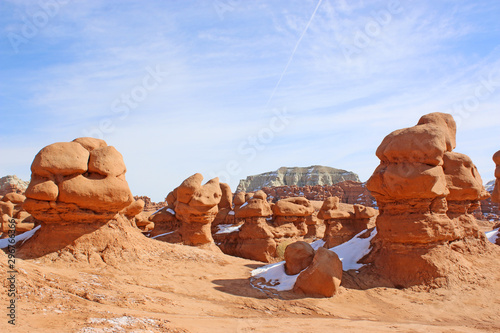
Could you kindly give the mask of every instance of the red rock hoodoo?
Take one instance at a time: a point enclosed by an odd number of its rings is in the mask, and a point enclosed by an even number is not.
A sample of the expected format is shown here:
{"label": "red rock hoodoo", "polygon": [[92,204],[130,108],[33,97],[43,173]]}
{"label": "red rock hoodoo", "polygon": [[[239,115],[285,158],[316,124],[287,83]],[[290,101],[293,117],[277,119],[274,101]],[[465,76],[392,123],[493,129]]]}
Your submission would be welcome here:
{"label": "red rock hoodoo", "polygon": [[463,259],[456,247],[465,247],[469,252],[487,246],[484,235],[479,230],[472,212],[477,208],[479,201],[488,197],[476,168],[468,156],[451,151],[456,147],[456,125],[451,115],[442,113],[432,113],[422,117],[416,126],[395,131],[388,135],[378,148],[376,154],[381,162],[367,183],[367,187],[376,199],[381,213],[376,219],[377,233],[373,243],[374,247],[368,260],[377,271],[395,285],[405,287],[417,284],[445,284],[459,267],[450,265],[449,260],[459,262]]}

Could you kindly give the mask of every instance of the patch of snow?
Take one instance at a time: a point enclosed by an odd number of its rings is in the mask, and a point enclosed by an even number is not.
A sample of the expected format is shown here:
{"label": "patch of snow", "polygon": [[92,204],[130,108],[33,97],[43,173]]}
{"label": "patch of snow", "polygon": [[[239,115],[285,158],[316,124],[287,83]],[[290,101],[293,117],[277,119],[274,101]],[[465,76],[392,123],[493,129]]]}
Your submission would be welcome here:
{"label": "patch of snow", "polygon": [[157,235],[153,237],[150,237],[153,239],[163,236],[171,234],[175,232],[176,231],[172,231],[170,232],[165,233],[158,235]]}
{"label": "patch of snow", "polygon": [[240,230],[241,226],[242,225],[236,226],[235,226],[231,224],[219,224],[218,226],[217,224],[218,230],[215,234],[225,234],[234,232]]}
{"label": "patch of snow", "polygon": [[9,242],[10,238],[0,239],[0,248],[5,248],[9,246],[10,245],[14,245],[18,243],[16,242],[22,241],[21,246],[27,240],[33,236],[41,227],[41,225],[38,225],[38,226],[29,231],[23,233],[17,236],[15,236],[14,240],[15,240],[14,244],[10,243]]}
{"label": "patch of snow", "polygon": [[497,239],[500,237],[500,233],[499,230],[500,228],[498,228],[491,231],[485,233],[486,235],[486,236],[490,242],[495,244]]}
{"label": "patch of snow", "polygon": [[315,241],[310,244],[314,250],[316,250],[321,247],[323,247],[326,242],[324,240],[320,239],[319,239]]}
{"label": "patch of snow", "polygon": [[[350,240],[338,246],[329,249],[337,254],[342,262],[344,272],[345,271],[353,269],[357,270],[365,265],[357,263],[359,260],[369,253],[370,249],[370,242],[377,233],[376,227],[368,238],[360,238],[359,236],[367,231],[364,230],[356,235]],[[260,282],[256,282],[256,285],[260,288],[273,289],[279,291],[284,291],[292,289],[299,274],[291,276],[287,275],[284,270],[285,261],[282,261],[277,263],[264,266],[254,270],[251,272],[253,280],[264,278],[265,283]],[[326,243],[322,240],[318,240],[310,244],[316,250]]]}
{"label": "patch of snow", "polygon": [[264,277],[266,284],[258,283],[257,282],[257,286],[263,288],[269,288],[274,289],[278,291],[284,291],[293,289],[293,287],[299,274],[295,275],[287,275],[284,270],[284,261],[277,263],[265,266],[252,271],[252,277],[257,278]]}
{"label": "patch of snow", "polygon": [[232,209],[228,214],[229,215],[235,215],[235,213]]}

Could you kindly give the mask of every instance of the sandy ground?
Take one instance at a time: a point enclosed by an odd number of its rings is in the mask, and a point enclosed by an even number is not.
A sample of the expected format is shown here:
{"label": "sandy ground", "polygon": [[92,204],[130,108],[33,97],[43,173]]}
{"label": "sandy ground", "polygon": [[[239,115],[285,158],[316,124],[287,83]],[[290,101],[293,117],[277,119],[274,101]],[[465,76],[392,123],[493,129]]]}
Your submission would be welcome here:
{"label": "sandy ground", "polygon": [[[18,278],[17,282],[18,294],[16,326],[8,325],[6,316],[8,300],[5,281],[0,296],[3,311],[0,332],[253,332],[490,332],[500,332],[500,259],[478,258],[478,266],[488,270],[489,274],[481,281],[456,287],[427,290],[416,288],[402,290],[387,288],[360,290],[342,288],[339,294],[329,299],[300,297],[289,292],[279,293],[262,292],[249,284],[250,272],[261,263],[188,247],[165,243],[145,238],[140,248],[141,255],[122,262],[117,261],[110,264],[93,264],[83,261],[70,261],[44,257],[30,260],[17,260]],[[2,255],[1,280],[6,281],[5,265],[6,257]]]}

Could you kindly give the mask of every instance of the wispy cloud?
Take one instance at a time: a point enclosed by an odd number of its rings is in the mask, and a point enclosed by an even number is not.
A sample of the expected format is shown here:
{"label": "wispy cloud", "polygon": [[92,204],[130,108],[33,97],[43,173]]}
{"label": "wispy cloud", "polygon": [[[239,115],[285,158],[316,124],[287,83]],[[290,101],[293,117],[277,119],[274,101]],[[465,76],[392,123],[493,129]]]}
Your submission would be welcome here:
{"label": "wispy cloud", "polygon": [[[494,82],[491,93],[461,115],[457,151],[471,155],[486,181],[494,175],[491,156],[497,149],[500,97],[499,47],[498,43],[500,6],[495,0],[472,3],[466,1],[418,2],[323,0],[318,7],[319,1],[238,2],[221,17],[210,2],[143,2],[130,0],[118,3],[69,1],[38,34],[20,47],[15,55],[7,38],[9,33],[22,31],[24,20],[40,10],[39,4],[29,1],[7,1],[1,5],[6,14],[0,23],[3,68],[0,73],[10,80],[0,83],[3,122],[0,126],[0,154],[7,157],[18,151],[18,158],[1,161],[0,172],[29,175],[29,161],[41,147],[55,141],[68,141],[98,127],[104,122],[112,129],[101,134],[124,155],[128,168],[127,178],[135,194],[148,194],[158,201],[190,174],[200,171],[207,178],[226,173],[228,163],[236,161],[238,168],[230,177],[230,185],[235,188],[240,178],[286,165],[303,166],[321,164],[353,170],[365,181],[379,162],[373,153],[385,135],[398,128],[414,125],[422,114],[435,111],[452,112],[457,104],[467,103],[484,78],[491,76]],[[163,80],[133,107],[128,107],[128,112],[118,112],[113,103],[124,95],[139,94],[148,69],[158,66],[166,73]],[[294,118],[278,131],[267,131],[274,116],[273,110],[286,110]],[[259,141],[259,135],[272,135],[265,143]]]}

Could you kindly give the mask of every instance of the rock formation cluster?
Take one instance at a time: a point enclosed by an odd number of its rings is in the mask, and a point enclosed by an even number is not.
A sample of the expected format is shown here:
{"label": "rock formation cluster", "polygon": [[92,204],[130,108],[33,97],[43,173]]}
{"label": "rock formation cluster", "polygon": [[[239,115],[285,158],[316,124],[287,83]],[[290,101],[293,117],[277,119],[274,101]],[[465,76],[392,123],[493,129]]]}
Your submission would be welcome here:
{"label": "rock formation cluster", "polygon": [[9,230],[9,222],[14,220],[16,226],[15,233],[18,234],[31,230],[35,226],[33,217],[29,213],[24,210],[23,205],[26,198],[25,196],[16,192],[11,192],[0,197],[0,219],[1,227],[0,234],[3,233],[2,237],[7,237]]}
{"label": "rock formation cluster", "polygon": [[357,204],[351,205],[340,203],[338,197],[330,197],[325,200],[318,214],[318,218],[323,219],[326,226],[326,230],[323,239],[325,242],[325,247],[330,248],[341,244],[349,240],[360,232],[370,227],[369,224],[374,224],[374,218],[378,215],[378,211],[376,209]]}
{"label": "rock formation cluster", "polygon": [[381,162],[367,183],[368,188],[376,199],[380,210],[376,223],[378,231],[371,259],[374,267],[396,285],[405,286],[442,281],[447,274],[447,264],[434,259],[431,253],[444,250],[448,256],[456,255],[447,247],[439,247],[441,245],[467,238],[472,238],[482,242],[484,238],[479,231],[472,212],[478,207],[479,201],[488,197],[476,168],[468,156],[453,151],[456,145],[456,125],[451,115],[440,113],[432,113],[422,117],[416,126],[395,131],[390,134],[383,140],[376,153]]}

